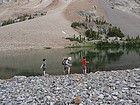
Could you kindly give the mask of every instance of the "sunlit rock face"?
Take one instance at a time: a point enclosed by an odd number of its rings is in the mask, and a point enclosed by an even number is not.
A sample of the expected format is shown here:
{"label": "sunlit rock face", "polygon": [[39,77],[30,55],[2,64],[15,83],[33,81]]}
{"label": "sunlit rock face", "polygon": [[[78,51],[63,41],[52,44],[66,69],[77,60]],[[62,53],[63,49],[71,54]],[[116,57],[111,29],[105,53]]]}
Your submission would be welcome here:
{"label": "sunlit rock face", "polygon": [[[20,1],[18,0],[0,0],[1,5],[2,4],[6,3],[10,3]],[[26,0],[22,0],[24,1]]]}
{"label": "sunlit rock face", "polygon": [[3,4],[12,4],[13,3],[24,4],[34,1],[41,1],[39,0],[0,0],[0,4],[2,5]]}
{"label": "sunlit rock face", "polygon": [[140,0],[107,0],[113,9],[114,8],[121,10],[125,12],[137,14],[139,17],[140,15]]}
{"label": "sunlit rock face", "polygon": [[108,2],[113,6],[117,6],[115,7],[120,6],[122,6],[131,8],[135,8],[135,6],[138,7],[140,6],[140,0],[108,0]]}
{"label": "sunlit rock face", "polygon": [[26,14],[25,13],[29,14],[33,13],[37,11],[41,11],[41,13],[43,9],[45,12],[44,8],[48,6],[48,5],[52,3],[52,0],[0,0],[0,21],[10,18],[16,17],[22,14]]}
{"label": "sunlit rock face", "polygon": [[11,2],[11,0],[0,0],[0,4]]}

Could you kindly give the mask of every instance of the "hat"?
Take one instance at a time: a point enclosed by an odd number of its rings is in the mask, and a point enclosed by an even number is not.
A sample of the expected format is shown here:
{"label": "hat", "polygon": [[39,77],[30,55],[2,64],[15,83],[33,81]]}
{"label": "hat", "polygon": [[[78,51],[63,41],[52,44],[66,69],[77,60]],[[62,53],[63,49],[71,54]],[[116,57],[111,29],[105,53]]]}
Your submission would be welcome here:
{"label": "hat", "polygon": [[72,60],[72,58],[70,57],[68,57],[68,60]]}

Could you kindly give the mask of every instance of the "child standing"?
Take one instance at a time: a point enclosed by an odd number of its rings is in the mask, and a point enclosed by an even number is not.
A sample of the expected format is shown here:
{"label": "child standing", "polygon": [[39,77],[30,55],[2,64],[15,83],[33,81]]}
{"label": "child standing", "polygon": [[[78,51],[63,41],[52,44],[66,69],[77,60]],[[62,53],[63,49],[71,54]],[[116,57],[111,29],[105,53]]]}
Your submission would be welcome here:
{"label": "child standing", "polygon": [[83,74],[86,74],[87,72],[86,59],[86,57],[83,57],[82,62],[82,64]]}
{"label": "child standing", "polygon": [[47,69],[46,64],[46,59],[43,59],[43,62],[40,68],[43,70],[43,73],[45,77],[46,71],[46,67]]}

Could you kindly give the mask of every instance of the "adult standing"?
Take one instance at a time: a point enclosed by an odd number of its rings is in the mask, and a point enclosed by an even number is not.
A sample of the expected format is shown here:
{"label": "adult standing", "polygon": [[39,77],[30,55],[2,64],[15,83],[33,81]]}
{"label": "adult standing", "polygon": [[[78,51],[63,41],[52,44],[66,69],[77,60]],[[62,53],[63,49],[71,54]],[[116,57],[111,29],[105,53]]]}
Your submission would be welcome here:
{"label": "adult standing", "polygon": [[70,66],[73,64],[70,64],[70,61],[73,59],[70,57],[66,58],[64,58],[63,62],[62,62],[64,66],[64,74],[70,74]]}

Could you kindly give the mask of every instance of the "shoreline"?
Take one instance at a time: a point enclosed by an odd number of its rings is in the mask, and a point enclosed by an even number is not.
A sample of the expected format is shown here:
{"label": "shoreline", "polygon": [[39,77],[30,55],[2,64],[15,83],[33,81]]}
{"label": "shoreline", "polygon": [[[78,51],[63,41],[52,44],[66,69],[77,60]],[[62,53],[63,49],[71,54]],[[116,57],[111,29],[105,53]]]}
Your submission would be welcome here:
{"label": "shoreline", "polygon": [[[68,73],[67,75],[64,75],[63,71],[61,74],[52,74],[46,73],[46,75],[44,76],[42,72],[42,75],[38,75],[34,76],[34,75],[29,76],[23,75],[16,75],[10,78],[2,79],[0,77],[0,80],[4,81],[2,80],[4,80],[8,81],[6,80],[10,80],[14,78],[14,77],[18,77],[16,78],[20,77],[19,78],[22,77],[22,76],[28,78],[32,77],[30,78],[35,77],[44,77],[49,76],[51,77],[55,77],[59,76],[57,77],[61,76],[59,77],[64,76],[68,77]],[[99,72],[99,73],[102,72],[121,72],[134,71],[132,70],[136,71],[134,70],[140,70],[140,68],[138,67],[134,68],[130,68],[122,69],[117,69],[105,70],[101,71],[89,72],[85,74],[86,75],[90,74],[91,72],[93,74]],[[70,73],[70,75],[85,75],[82,73],[82,70],[81,73]]]}
{"label": "shoreline", "polygon": [[29,77],[23,76],[16,76],[10,79],[6,80],[0,80],[0,103],[3,104],[20,104],[24,105],[35,104],[45,104],[54,105],[59,104],[74,105],[74,101],[77,97],[80,98],[80,105],[95,105],[100,104],[105,105],[115,105],[126,104],[130,105],[134,104],[136,105],[140,104],[140,69],[135,69],[131,70],[111,71],[107,71],[91,73],[85,75],[81,74],[72,74],[69,76],[64,75],[56,76],[52,76],[48,75],[44,76],[33,76]]}

